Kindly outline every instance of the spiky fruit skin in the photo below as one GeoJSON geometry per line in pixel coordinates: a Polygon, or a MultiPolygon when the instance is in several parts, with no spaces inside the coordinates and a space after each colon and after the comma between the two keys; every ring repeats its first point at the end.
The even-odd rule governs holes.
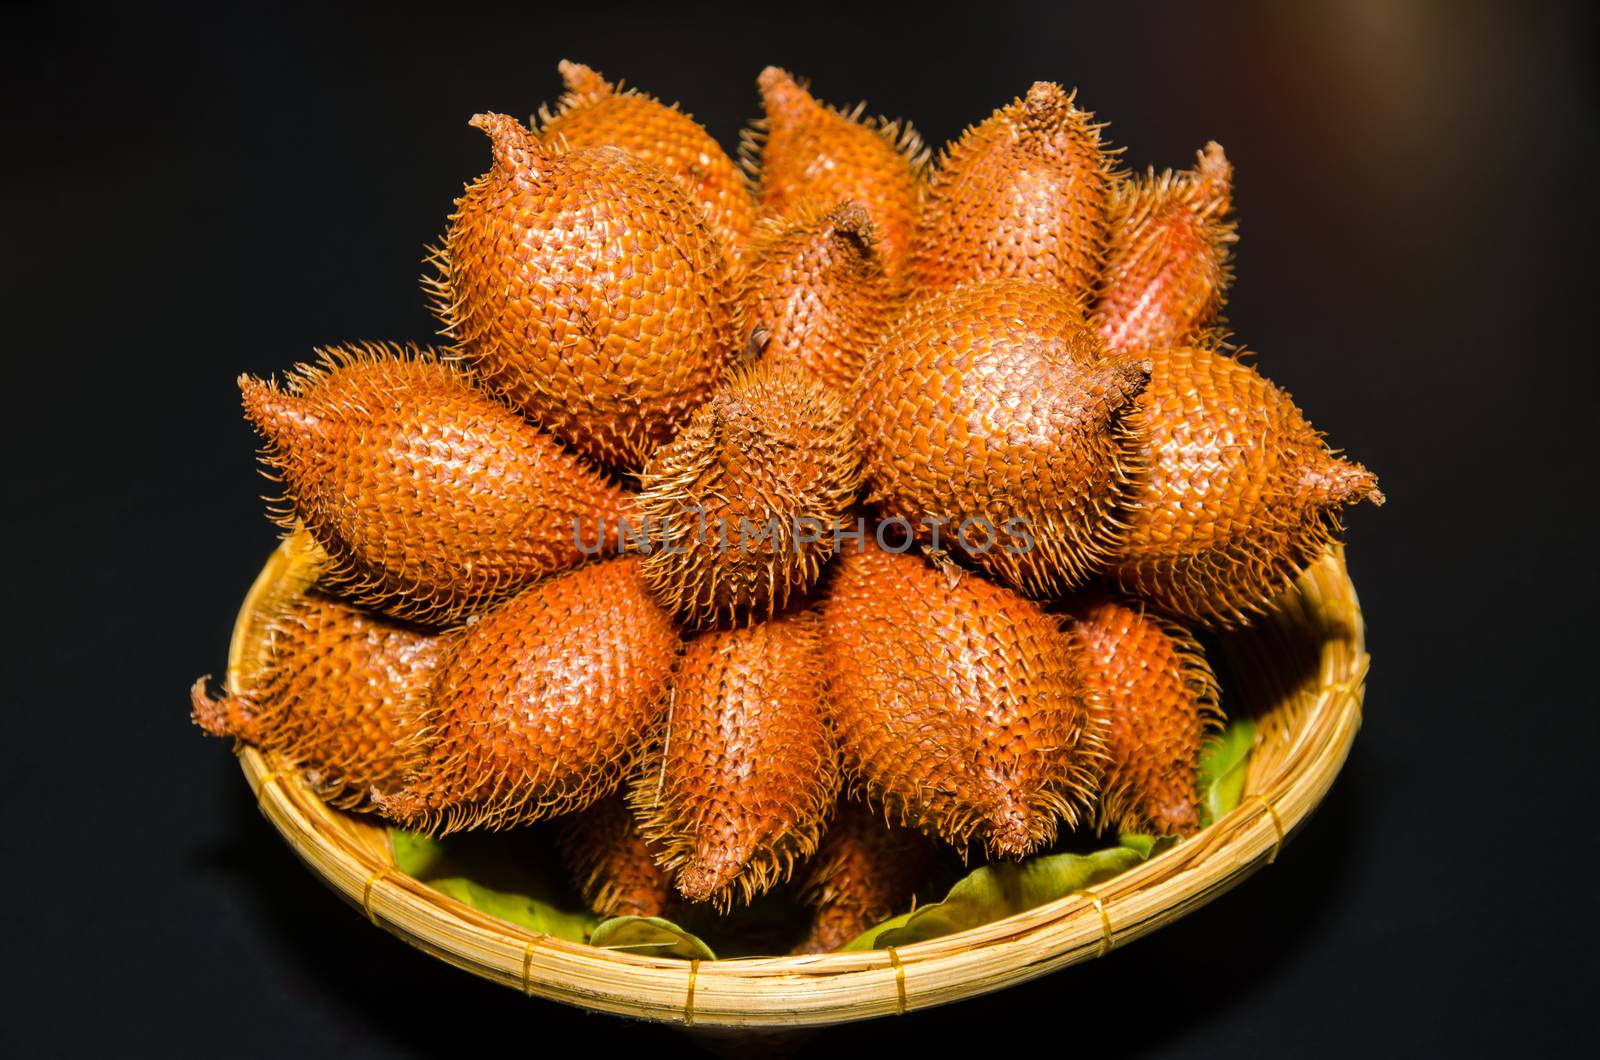
{"type": "Polygon", "coordinates": [[[905,520],[936,551],[961,551],[1021,592],[1050,596],[1085,580],[1102,564],[1137,448],[1125,425],[1148,374],[1142,359],[1107,358],[1080,308],[1057,289],[1026,281],[1010,280],[973,284],[915,303],[884,336],[852,392],[869,498],[889,517],[905,520]]]}
{"type": "Polygon", "coordinates": [[[638,829],[634,815],[620,795],[602,799],[581,813],[567,815],[557,822],[562,863],[591,909],[602,917],[628,916],[657,917],[665,914],[673,898],[671,876],[657,864],[658,850],[648,843],[638,829]]]}
{"type": "Polygon", "coordinates": [[[609,146],[620,148],[657,166],[674,179],[703,212],[706,221],[726,251],[733,255],[742,246],[755,222],[756,204],[743,170],[693,117],[638,90],[620,90],[584,64],[563,61],[558,65],[567,90],[554,113],[543,115],[539,135],[547,147],[573,149],[609,146]]]}
{"type": "Polygon", "coordinates": [[[1096,312],[1097,326],[1110,349],[1143,349],[1196,342],[1218,322],[1231,276],[1228,261],[1229,249],[1237,239],[1236,223],[1230,218],[1232,170],[1219,144],[1209,143],[1192,172],[1154,174],[1118,183],[1111,210],[1111,246],[1096,312]]]}
{"type": "Polygon", "coordinates": [[[663,850],[663,864],[675,874],[677,890],[687,899],[726,908],[736,896],[746,901],[788,877],[795,861],[812,855],[839,787],[835,747],[825,721],[824,670],[819,621],[814,613],[800,611],[745,627],[703,633],[687,641],[673,685],[671,707],[654,752],[646,758],[630,795],[645,835],[663,850]]]}
{"type": "Polygon", "coordinates": [[[926,152],[914,130],[900,123],[864,120],[859,109],[848,114],[819,102],[787,72],[770,66],[757,78],[765,113],[765,129],[752,138],[752,168],[759,172],[758,198],[765,213],[792,218],[809,202],[821,207],[846,200],[861,203],[879,230],[886,272],[897,285],[902,276],[920,212],[926,152]]]}
{"type": "Polygon", "coordinates": [[[812,587],[830,553],[859,485],[859,457],[843,399],[796,364],[757,362],[740,365],[672,442],[659,451],[641,475],[636,507],[651,535],[652,551],[642,559],[643,576],[658,600],[679,619],[692,625],[770,616],[812,587]]]}
{"type": "Polygon", "coordinates": [[[1100,830],[1186,836],[1199,829],[1202,794],[1198,785],[1197,765],[1205,732],[1219,719],[1217,682],[1199,644],[1184,627],[1134,605],[1104,597],[1083,600],[1071,608],[1071,627],[1084,680],[1099,694],[1109,720],[1106,743],[1108,759],[1098,818],[1100,830]]]}
{"type": "Polygon", "coordinates": [[[432,703],[426,718],[430,755],[401,791],[373,797],[385,813],[402,824],[443,834],[470,827],[499,828],[581,810],[613,791],[636,747],[663,711],[666,686],[680,643],[675,627],[641,584],[635,558],[595,562],[535,585],[452,635],[452,646],[434,681],[432,703]]]}
{"type": "Polygon", "coordinates": [[[601,524],[615,526],[626,501],[623,492],[510,409],[470,388],[465,372],[424,352],[372,345],[324,350],[317,365],[302,365],[280,386],[245,376],[239,380],[247,417],[267,442],[263,461],[284,486],[289,508],[280,514],[285,527],[301,522],[331,557],[323,582],[357,602],[412,620],[447,623],[482,610],[540,577],[575,566],[606,547],[601,524]]]}
{"type": "Polygon", "coordinates": [[[814,910],[811,925],[804,939],[794,949],[795,954],[836,951],[873,926],[907,909],[944,860],[938,846],[917,831],[889,824],[860,801],[842,800],[815,856],[806,866],[801,887],[801,899],[814,910]]]}
{"type": "Polygon", "coordinates": [[[1107,215],[1111,192],[1111,163],[1091,114],[1080,110],[1058,85],[1039,82],[1026,94],[967,132],[949,148],[932,175],[913,248],[910,275],[912,287],[923,292],[941,291],[976,280],[1018,277],[1055,285],[1072,296],[1088,296],[1102,273],[1108,235],[1107,215]]]}
{"type": "Polygon", "coordinates": [[[1150,382],[1131,421],[1142,448],[1138,479],[1121,513],[1127,528],[1114,549],[1109,570],[1125,592],[1143,597],[1171,614],[1212,628],[1232,628],[1263,612],[1307,564],[1321,555],[1339,531],[1341,507],[1363,500],[1383,504],[1376,477],[1361,465],[1336,457],[1287,394],[1248,365],[1221,352],[1199,346],[1145,350],[1153,366],[1150,382]]]}
{"type": "Polygon", "coordinates": [[[203,677],[191,689],[193,720],[211,735],[234,738],[263,750],[280,753],[300,766],[327,803],[345,809],[364,809],[370,789],[389,790],[423,758],[422,721],[430,681],[441,656],[439,636],[365,611],[315,591],[289,602],[265,619],[266,663],[246,678],[245,686],[219,699],[208,696],[203,677]]]}
{"type": "Polygon", "coordinates": [[[716,386],[736,339],[732,310],[737,292],[723,251],[699,210],[670,176],[620,148],[598,147],[562,153],[548,152],[516,119],[489,113],[472,120],[493,139],[493,165],[458,201],[442,250],[436,253],[435,310],[460,352],[489,385],[576,450],[608,466],[637,469],[656,446],[666,441],[716,386]]]}
{"type": "Polygon", "coordinates": [[[871,347],[895,311],[896,301],[879,250],[877,231],[866,210],[855,202],[845,202],[825,211],[802,205],[791,220],[765,220],[758,226],[748,252],[743,303],[746,325],[766,333],[762,361],[795,363],[845,396],[864,365],[871,347]]]}
{"type": "Polygon", "coordinates": [[[1019,857],[1051,844],[1062,821],[1073,827],[1089,809],[1101,767],[1104,717],[1075,669],[1071,639],[1057,620],[1028,599],[973,574],[934,568],[917,556],[886,552],[869,542],[865,550],[847,550],[835,565],[823,610],[832,717],[847,778],[861,786],[896,819],[962,847],[979,840],[992,857],[1019,857]]]}

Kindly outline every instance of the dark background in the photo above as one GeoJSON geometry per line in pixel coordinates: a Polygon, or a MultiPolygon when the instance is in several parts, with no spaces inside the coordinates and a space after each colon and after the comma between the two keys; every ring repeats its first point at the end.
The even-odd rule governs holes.
{"type": "Polygon", "coordinates": [[[258,814],[228,750],[188,724],[186,687],[197,674],[220,670],[235,606],[273,541],[233,378],[284,369],[322,341],[429,338],[432,328],[415,280],[461,184],[486,167],[485,139],[464,123],[479,109],[525,114],[559,94],[554,62],[570,56],[687,106],[728,145],[757,106],[753,77],[769,61],[810,76],[820,97],[909,117],[938,144],[1043,78],[1078,86],[1136,167],[1186,164],[1214,136],[1236,164],[1242,239],[1230,316],[1238,335],[1336,443],[1380,473],[1390,505],[1352,514],[1350,565],[1365,603],[1373,660],[1365,728],[1329,801],[1277,864],[1210,908],[1107,958],[980,1001],[823,1034],[805,1052],[1029,1048],[1099,1056],[1559,1053],[1578,1050],[1595,998],[1592,798],[1597,759],[1592,488],[1596,90],[1593,22],[1578,6],[1366,2],[1308,5],[971,5],[964,14],[870,12],[866,4],[749,6],[694,18],[672,5],[583,4],[469,20],[293,13],[269,17],[15,7],[0,12],[4,85],[3,230],[6,630],[0,759],[1,1051],[9,1055],[120,1053],[379,1056],[549,1048],[553,1035],[580,1034],[589,1047],[678,1049],[682,1036],[529,1000],[448,969],[367,925],[308,874],[258,814]]]}

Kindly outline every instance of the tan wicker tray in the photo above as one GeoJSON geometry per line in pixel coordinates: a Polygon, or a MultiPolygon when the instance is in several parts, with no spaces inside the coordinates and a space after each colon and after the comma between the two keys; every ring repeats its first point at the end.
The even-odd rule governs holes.
{"type": "MultiPolygon", "coordinates": [[[[776,1028],[831,1024],[901,1013],[997,990],[1106,953],[1205,905],[1275,858],[1285,840],[1324,797],[1345,759],[1359,724],[1367,659],[1357,596],[1338,550],[1308,569],[1271,618],[1225,639],[1230,714],[1246,708],[1258,716],[1257,737],[1241,804],[1199,835],[1089,890],[988,925],[896,950],[690,962],[596,948],[531,933],[456,902],[396,870],[384,830],[374,822],[329,809],[311,793],[291,766],[247,748],[241,755],[243,770],[262,811],[314,872],[376,924],[442,961],[523,992],[593,1010],[700,1027],[776,1028]]],[[[271,595],[298,589],[294,550],[288,543],[273,554],[248,595],[234,632],[227,675],[231,686],[255,663],[252,617],[271,595]]]]}

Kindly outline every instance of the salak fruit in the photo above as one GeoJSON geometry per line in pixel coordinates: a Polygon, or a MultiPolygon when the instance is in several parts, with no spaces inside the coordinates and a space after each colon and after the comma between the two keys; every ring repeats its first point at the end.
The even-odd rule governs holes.
{"type": "Polygon", "coordinates": [[[798,364],[760,360],[738,366],[671,443],[659,450],[641,475],[636,507],[650,544],[641,566],[646,581],[662,605],[687,624],[702,625],[770,616],[812,587],[833,548],[859,484],[858,451],[842,398],[798,364]]]}
{"type": "Polygon", "coordinates": [[[591,564],[539,583],[452,634],[448,654],[436,676],[425,722],[429,753],[401,790],[373,795],[381,810],[399,822],[441,834],[473,827],[500,828],[580,810],[615,790],[628,762],[667,703],[662,693],[681,642],[669,617],[652,601],[639,576],[636,558],[619,558],[591,564]]]}
{"type": "Polygon", "coordinates": [[[746,900],[788,877],[795,861],[811,855],[838,790],[837,756],[824,717],[824,664],[817,615],[801,611],[738,629],[705,632],[688,641],[673,682],[670,706],[651,753],[644,757],[630,796],[645,836],[662,850],[662,863],[675,873],[677,890],[692,901],[711,901],[726,909],[734,894],[746,900]]]}
{"type": "Polygon", "coordinates": [[[1201,152],[1194,171],[1148,175],[1119,184],[1111,207],[1111,250],[1096,311],[1098,328],[1111,349],[1142,349],[1199,342],[1218,323],[1231,275],[1228,263],[1229,248],[1238,238],[1231,216],[1231,168],[1220,145],[1212,142],[1201,152]]]}
{"type": "Polygon", "coordinates": [[[1365,499],[1380,506],[1384,499],[1370,470],[1334,455],[1288,396],[1248,365],[1218,350],[1198,346],[1145,350],[1153,366],[1150,381],[1130,425],[1142,448],[1135,462],[1143,469],[1121,512],[1126,528],[1115,544],[1110,570],[1123,589],[1183,618],[1221,629],[1248,623],[1250,616],[1262,613],[1302,568],[1322,554],[1340,530],[1340,508],[1365,499]]]}
{"type": "Polygon", "coordinates": [[[1088,815],[1102,766],[1105,720],[1076,670],[1072,642],[1057,618],[1024,597],[955,568],[938,570],[918,556],[888,552],[869,542],[862,551],[847,551],[835,566],[823,611],[831,712],[847,776],[896,819],[962,847],[975,839],[994,857],[1018,857],[1051,844],[1062,821],[1070,827],[1088,815]]]}
{"type": "Polygon", "coordinates": [[[766,118],[745,140],[744,151],[748,167],[758,176],[757,194],[762,209],[773,216],[793,217],[806,208],[825,208],[842,201],[853,201],[864,207],[880,234],[886,271],[896,283],[900,281],[919,215],[927,154],[914,130],[908,124],[863,118],[864,105],[847,113],[819,102],[786,71],[768,66],[757,79],[766,118]]]}
{"type": "Polygon", "coordinates": [[[793,948],[795,953],[820,953],[839,949],[864,932],[908,907],[928,886],[943,857],[938,847],[920,832],[887,823],[865,804],[855,800],[842,800],[814,858],[807,864],[801,884],[801,900],[814,909],[811,924],[804,939],[793,948]]]}
{"type": "Polygon", "coordinates": [[[622,796],[618,795],[601,799],[586,810],[560,818],[558,836],[562,862],[590,909],[604,917],[625,916],[660,917],[667,912],[673,900],[672,876],[657,864],[659,853],[641,834],[635,817],[622,796]]]}
{"type": "Polygon", "coordinates": [[[1080,650],[1078,658],[1083,679],[1099,695],[1109,722],[1106,741],[1107,769],[1101,784],[1099,823],[1101,830],[1162,835],[1190,834],[1199,828],[1200,793],[1196,765],[1206,731],[1220,719],[1217,683],[1198,643],[1182,626],[1131,604],[1103,597],[1083,600],[1071,607],[1071,629],[1080,650]]]}
{"type": "Polygon", "coordinates": [[[420,761],[425,747],[420,735],[428,687],[440,656],[440,639],[436,634],[371,613],[314,591],[287,603],[267,618],[261,633],[266,649],[265,664],[247,675],[238,691],[215,699],[206,692],[204,677],[191,688],[193,719],[205,731],[278,753],[297,764],[328,803],[345,808],[365,808],[369,790],[389,790],[420,761]]]}
{"type": "Polygon", "coordinates": [[[825,211],[804,205],[789,219],[767,219],[759,224],[748,251],[743,302],[747,326],[764,337],[763,360],[769,363],[794,362],[819,380],[846,396],[897,305],[880,254],[877,230],[865,209],[851,200],[825,211]]]}
{"type": "Polygon", "coordinates": [[[940,552],[963,552],[1014,587],[1033,595],[1052,595],[1082,583],[1101,566],[1115,528],[1115,511],[1126,493],[1139,444],[1125,425],[1149,373],[1143,358],[1107,355],[1080,307],[1051,286],[1022,280],[974,283],[914,304],[882,339],[852,393],[870,502],[910,527],[924,544],[940,552]]]}
{"type": "Polygon", "coordinates": [[[322,582],[358,602],[410,619],[446,624],[483,609],[542,576],[572,567],[615,543],[602,530],[618,522],[626,502],[621,490],[515,412],[471,387],[463,370],[425,351],[370,344],[326,349],[316,364],[299,366],[281,386],[246,376],[239,378],[246,415],[266,441],[263,462],[284,487],[286,506],[278,514],[286,530],[302,523],[332,560],[322,582]]]}
{"type": "Polygon", "coordinates": [[[703,212],[706,220],[727,253],[736,254],[749,235],[757,210],[745,173],[698,122],[674,105],[669,106],[638,90],[616,87],[588,66],[563,60],[558,68],[567,89],[555,110],[540,113],[539,134],[547,148],[578,149],[605,146],[619,147],[656,166],[675,179],[703,212]]]}
{"type": "Polygon", "coordinates": [[[724,250],[679,184],[656,167],[621,149],[607,146],[560,152],[547,149],[516,119],[500,114],[479,114],[471,122],[491,137],[493,166],[459,198],[443,246],[432,258],[439,275],[428,284],[446,334],[487,384],[573,448],[608,466],[637,470],[657,445],[667,440],[715,386],[737,341],[735,314],[736,287],[724,250]]]}
{"type": "Polygon", "coordinates": [[[1059,85],[1039,81],[1026,94],[963,135],[941,158],[931,177],[912,254],[911,283],[919,292],[941,291],[976,280],[1018,277],[1053,285],[1071,298],[1087,298],[1099,282],[1106,252],[1113,155],[1101,144],[1100,127],[1059,85]]]}

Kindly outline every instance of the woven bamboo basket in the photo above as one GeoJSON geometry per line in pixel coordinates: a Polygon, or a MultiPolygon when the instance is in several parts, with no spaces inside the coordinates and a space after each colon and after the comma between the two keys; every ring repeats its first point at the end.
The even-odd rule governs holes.
{"type": "MultiPolygon", "coordinates": [[[[444,962],[525,993],[597,1011],[700,1028],[774,1029],[824,1025],[904,1013],[1001,989],[1107,953],[1200,908],[1270,862],[1331,788],[1359,726],[1367,665],[1361,613],[1340,549],[1310,567],[1269,618],[1223,640],[1229,711],[1254,713],[1258,729],[1241,803],[1201,833],[1088,890],[972,930],[895,949],[815,955],[692,961],[602,949],[528,932],[435,892],[396,869],[385,831],[377,822],[329,809],[310,791],[292,765],[246,747],[241,754],[242,769],[264,815],[319,877],[378,926],[444,962]]],[[[276,595],[303,590],[305,579],[288,542],[271,557],[246,598],[230,646],[228,681],[234,689],[258,660],[257,613],[276,595]]]]}

